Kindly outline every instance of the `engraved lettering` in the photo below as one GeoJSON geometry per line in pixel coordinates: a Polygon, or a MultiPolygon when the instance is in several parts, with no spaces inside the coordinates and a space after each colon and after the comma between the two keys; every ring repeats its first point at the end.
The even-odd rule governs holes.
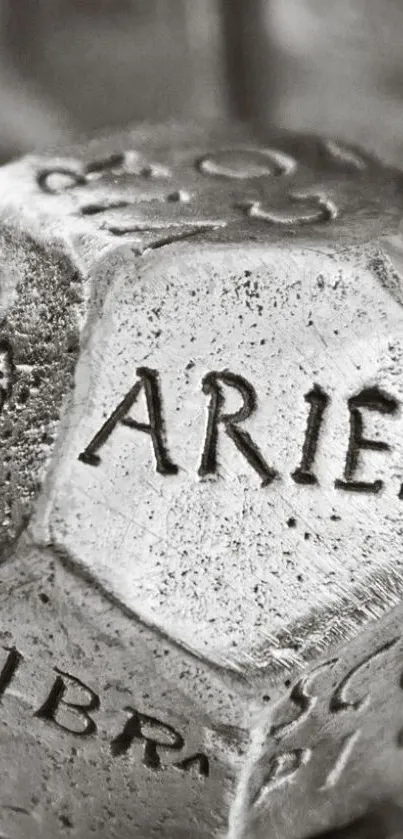
{"type": "Polygon", "coordinates": [[[248,432],[238,427],[239,423],[245,421],[255,411],[257,402],[256,393],[253,387],[245,378],[227,371],[208,373],[203,380],[203,392],[210,396],[207,427],[204,448],[198,473],[201,477],[217,473],[217,459],[218,427],[221,422],[226,433],[251,466],[261,478],[263,487],[268,485],[273,481],[277,474],[266,462],[248,432]],[[225,400],[221,387],[221,383],[236,389],[242,397],[243,403],[240,409],[232,414],[223,414],[222,410],[225,400]]]}
{"type": "Polygon", "coordinates": [[[95,203],[84,204],[80,209],[81,215],[88,217],[95,217],[108,212],[121,210],[126,211],[127,218],[122,220],[102,220],[100,228],[117,237],[132,236],[141,245],[142,241],[141,235],[155,233],[156,239],[144,243],[144,247],[155,249],[173,243],[186,240],[208,231],[227,226],[227,220],[218,218],[212,219],[205,219],[189,218],[185,211],[182,217],[172,211],[172,203],[185,206],[190,200],[190,195],[183,190],[152,198],[153,214],[148,213],[151,200],[143,201],[149,206],[139,214],[137,206],[143,202],[130,202],[126,200],[102,200],[95,203]],[[154,211],[158,204],[158,216],[154,211]],[[133,211],[137,212],[137,217],[133,218],[133,211]]]}
{"type": "Polygon", "coordinates": [[[395,398],[383,392],[377,386],[363,389],[360,393],[348,400],[348,407],[350,414],[350,434],[343,480],[336,479],[335,486],[340,489],[358,492],[379,493],[383,485],[383,481],[378,479],[373,482],[362,481],[355,478],[355,474],[357,469],[360,450],[389,451],[391,447],[386,442],[366,439],[363,435],[363,420],[360,408],[365,408],[372,411],[377,411],[383,414],[395,414],[398,408],[398,403],[395,398]]]}
{"type": "Polygon", "coordinates": [[[86,184],[86,178],[84,173],[77,168],[67,166],[58,166],[46,168],[40,171],[37,176],[37,181],[38,185],[43,192],[54,195],[60,194],[69,190],[86,184]]]}
{"type": "Polygon", "coordinates": [[[266,176],[279,176],[284,175],[289,176],[297,170],[297,161],[289,155],[274,149],[237,148],[239,149],[224,149],[205,156],[197,161],[198,168],[205,175],[241,180],[266,176]]]}
{"type": "Polygon", "coordinates": [[[310,686],[318,673],[330,667],[339,660],[336,658],[332,658],[313,667],[310,672],[302,676],[294,685],[290,693],[289,698],[299,711],[298,715],[289,721],[272,726],[270,730],[270,735],[276,738],[282,738],[305,720],[316,705],[318,697],[308,692],[310,686]]]}
{"type": "MultiPolygon", "coordinates": [[[[209,230],[227,226],[232,221],[236,222],[233,216],[233,207],[242,207],[250,219],[259,219],[271,224],[292,226],[328,222],[338,217],[338,209],[332,197],[320,191],[310,190],[285,194],[283,199],[300,205],[296,212],[273,208],[259,200],[251,200],[246,192],[237,201],[233,193],[234,181],[241,185],[259,179],[291,176],[297,171],[298,161],[291,155],[276,148],[240,147],[217,149],[196,160],[196,166],[202,175],[227,181],[229,190],[227,211],[222,218],[191,218],[185,212],[180,219],[174,207],[165,215],[164,205],[180,204],[186,205],[192,196],[197,200],[198,196],[182,188],[171,190],[164,195],[149,194],[144,201],[154,207],[158,201],[158,219],[153,212],[148,220],[144,217],[102,222],[102,228],[115,236],[130,236],[136,240],[136,234],[161,231],[162,237],[156,247],[162,247],[165,243],[163,231],[172,230],[175,242],[209,230]]],[[[53,196],[74,191],[78,187],[91,187],[92,181],[103,180],[108,188],[108,181],[113,177],[116,182],[127,175],[135,176],[144,180],[162,182],[172,178],[172,170],[161,162],[150,163],[136,150],[113,151],[105,156],[86,163],[68,158],[64,160],[58,159],[39,170],[36,176],[37,183],[42,192],[53,196]]],[[[343,169],[357,171],[366,168],[365,160],[353,151],[330,140],[320,142],[321,157],[343,169]]],[[[131,201],[123,200],[112,205],[102,199],[93,203],[87,203],[80,211],[84,216],[96,216],[103,212],[120,209],[128,211],[142,201],[142,196],[137,201],[133,195],[131,201]]],[[[148,241],[143,247],[152,247],[148,241]]]]}
{"type": "Polygon", "coordinates": [[[111,210],[120,209],[124,209],[131,206],[129,202],[123,200],[119,201],[109,201],[102,203],[90,204],[82,206],[80,209],[81,214],[85,216],[94,216],[106,211],[111,210]]]}
{"type": "Polygon", "coordinates": [[[188,757],[178,762],[173,763],[172,766],[176,768],[184,771],[188,771],[196,765],[198,772],[200,776],[207,777],[209,776],[210,769],[208,757],[202,753],[198,753],[188,757]]]}
{"type": "Polygon", "coordinates": [[[145,161],[143,156],[138,152],[132,149],[124,152],[113,152],[105,157],[91,162],[87,165],[85,169],[88,179],[92,179],[101,177],[105,174],[110,174],[119,176],[128,173],[148,179],[170,178],[172,173],[168,167],[158,163],[156,164],[145,161]]]}
{"type": "MultiPolygon", "coordinates": [[[[192,238],[202,233],[217,229],[221,227],[226,227],[227,222],[219,219],[211,220],[189,220],[185,219],[177,220],[171,220],[163,217],[159,220],[141,220],[134,222],[129,221],[125,224],[112,223],[103,225],[103,228],[115,236],[130,236],[133,234],[156,233],[170,230],[177,231],[166,235],[162,235],[147,246],[153,250],[166,245],[192,238]]],[[[109,209],[111,207],[104,207],[97,211],[109,209]]]]}
{"type": "Polygon", "coordinates": [[[130,707],[126,707],[125,711],[130,714],[121,733],[113,740],[110,747],[113,756],[116,757],[126,753],[135,740],[144,744],[143,757],[143,764],[149,768],[156,770],[161,769],[161,759],[158,748],[174,751],[180,751],[184,745],[183,736],[171,726],[145,714],[141,713],[130,707]]]}
{"type": "Polygon", "coordinates": [[[350,686],[352,678],[358,673],[371,661],[387,652],[396,645],[400,638],[396,637],[386,643],[366,657],[351,669],[347,675],[342,679],[335,689],[331,697],[329,705],[329,711],[334,713],[350,709],[355,710],[359,710],[365,706],[369,700],[370,696],[367,689],[364,696],[357,700],[349,701],[345,696],[347,688],[350,686]]]}
{"type": "Polygon", "coordinates": [[[6,648],[6,652],[8,652],[7,660],[0,674],[0,697],[3,696],[13,679],[23,658],[22,654],[21,654],[14,645],[12,648],[6,648]]]}
{"type": "Polygon", "coordinates": [[[263,798],[270,792],[272,788],[292,778],[298,770],[308,763],[312,755],[312,750],[308,748],[291,750],[274,756],[270,759],[269,770],[262,783],[256,791],[251,796],[251,806],[259,806],[263,798]]]}
{"type": "Polygon", "coordinates": [[[326,152],[335,160],[343,166],[344,168],[362,171],[367,168],[367,164],[361,155],[359,155],[353,150],[330,139],[323,141],[323,146],[326,152]]]}
{"type": "MultiPolygon", "coordinates": [[[[210,759],[204,752],[193,753],[174,759],[164,759],[164,752],[180,753],[185,747],[184,737],[172,725],[127,706],[124,711],[128,714],[128,718],[121,731],[110,743],[111,754],[115,757],[126,754],[135,741],[143,746],[143,764],[152,769],[173,768],[183,772],[195,772],[201,777],[208,778],[210,773],[210,759]]],[[[75,676],[55,667],[56,676],[49,693],[41,707],[34,713],[34,717],[51,723],[64,732],[85,738],[98,733],[98,727],[91,714],[100,709],[100,698],[91,687],[75,676]]],[[[24,658],[17,647],[3,648],[7,656],[0,674],[0,701],[11,684],[24,658]]]]}
{"type": "Polygon", "coordinates": [[[47,167],[39,171],[37,175],[37,183],[41,190],[49,194],[55,195],[66,192],[79,186],[85,186],[92,180],[100,178],[105,174],[120,175],[124,173],[126,160],[126,154],[121,152],[117,152],[100,159],[90,162],[84,166],[77,161],[75,164],[69,163],[47,167]]]}
{"type": "Polygon", "coordinates": [[[316,384],[313,389],[304,396],[305,400],[310,406],[301,462],[299,466],[292,475],[295,482],[301,484],[317,484],[317,477],[312,471],[317,449],[324,412],[329,402],[329,396],[316,384]]]}
{"type": "Polygon", "coordinates": [[[125,163],[125,154],[122,152],[115,152],[105,157],[91,162],[85,167],[85,171],[88,176],[93,177],[101,176],[105,173],[119,174],[121,173],[125,163]]]}
{"type": "Polygon", "coordinates": [[[108,174],[116,176],[122,175],[127,171],[147,178],[154,177],[168,177],[170,173],[166,167],[145,163],[137,152],[113,152],[105,157],[91,161],[85,165],[78,163],[69,163],[52,166],[41,169],[37,175],[37,183],[41,190],[47,193],[55,195],[71,190],[78,186],[84,186],[94,180],[99,179],[108,174]]]}
{"type": "Polygon", "coordinates": [[[79,679],[54,667],[58,675],[47,698],[39,710],[35,713],[35,717],[51,722],[61,729],[77,736],[88,737],[97,732],[97,726],[90,713],[99,709],[100,700],[97,694],[88,686],[79,679]],[[88,698],[82,703],[68,701],[64,698],[69,688],[81,688],[88,698]],[[78,722],[80,727],[72,727],[56,718],[62,707],[67,715],[72,715],[78,722]],[[85,725],[81,728],[83,720],[85,725]]]}
{"type": "Polygon", "coordinates": [[[347,735],[341,742],[341,747],[333,766],[326,778],[323,785],[318,789],[325,790],[335,787],[340,779],[351,755],[355,745],[359,738],[361,733],[360,728],[358,730],[347,735]]]}
{"type": "Polygon", "coordinates": [[[164,439],[164,427],[162,411],[162,402],[157,371],[146,367],[139,367],[136,372],[140,380],[136,382],[122,401],[113,412],[85,449],[80,455],[78,459],[87,464],[97,466],[100,462],[98,451],[111,435],[118,422],[128,427],[141,431],[150,435],[156,461],[156,470],[160,473],[166,475],[178,474],[178,466],[171,461],[164,439]],[[141,423],[127,416],[129,411],[137,399],[141,389],[144,389],[149,419],[149,424],[141,423]]]}

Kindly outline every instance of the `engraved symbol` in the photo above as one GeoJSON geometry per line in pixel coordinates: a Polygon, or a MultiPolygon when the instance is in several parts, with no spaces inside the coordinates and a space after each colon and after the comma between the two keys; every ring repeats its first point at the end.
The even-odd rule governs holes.
{"type": "MultiPolygon", "coordinates": [[[[117,220],[104,218],[101,223],[101,229],[114,236],[130,236],[139,246],[139,254],[146,248],[157,248],[211,230],[227,227],[230,222],[236,222],[233,212],[234,207],[242,208],[248,218],[285,227],[330,222],[338,216],[338,207],[329,195],[313,191],[291,192],[287,197],[289,202],[299,205],[297,210],[277,210],[264,203],[263,199],[234,202],[234,195],[230,195],[227,209],[221,218],[197,218],[184,210],[193,198],[198,199],[197,193],[191,195],[186,188],[177,188],[158,196],[151,194],[139,196],[132,200],[100,200],[83,205],[78,212],[85,216],[97,216],[103,213],[120,211],[117,220]],[[156,241],[144,242],[141,234],[160,231],[173,231],[156,241]],[[133,218],[137,205],[142,205],[137,218],[133,218]],[[150,212],[145,207],[148,203],[150,212]]],[[[115,152],[85,164],[78,161],[55,162],[54,166],[45,167],[37,173],[37,183],[42,191],[51,195],[57,195],[90,185],[94,181],[116,179],[126,175],[136,176],[144,180],[163,181],[172,178],[173,172],[164,164],[147,162],[138,151],[115,152]]],[[[203,156],[195,163],[199,171],[204,176],[252,184],[260,178],[264,186],[268,178],[293,176],[298,167],[297,161],[290,155],[276,148],[236,147],[217,150],[203,156]]],[[[344,167],[359,171],[367,165],[356,153],[330,140],[324,140],[321,150],[344,167]]]]}
{"type": "Polygon", "coordinates": [[[219,150],[200,159],[197,163],[199,170],[206,175],[241,180],[266,176],[290,176],[297,170],[297,161],[289,155],[274,149],[239,148],[219,150]]]}
{"type": "Polygon", "coordinates": [[[341,740],[341,747],[332,767],[327,776],[323,784],[318,788],[321,790],[326,790],[335,787],[340,779],[355,746],[361,734],[361,730],[359,729],[349,734],[341,740]]]}
{"type": "MultiPolygon", "coordinates": [[[[315,753],[317,746],[311,748],[303,748],[291,749],[271,757],[268,772],[256,790],[251,795],[250,802],[252,807],[257,807],[263,803],[268,794],[281,783],[292,780],[299,771],[310,762],[315,753]]],[[[325,741],[327,759],[331,758],[331,767],[326,776],[323,784],[318,788],[321,792],[336,786],[341,777],[355,746],[361,735],[361,728],[342,737],[341,744],[337,744],[337,755],[333,757],[331,745],[325,741]]]]}
{"type": "Polygon", "coordinates": [[[290,193],[289,198],[291,202],[313,204],[314,209],[303,212],[298,212],[294,213],[282,212],[281,213],[264,209],[261,201],[248,202],[244,204],[247,216],[251,218],[261,220],[273,224],[286,226],[312,224],[322,222],[328,222],[335,219],[338,214],[338,210],[334,202],[329,198],[322,194],[316,193],[300,192],[302,193],[290,193]]]}
{"type": "Polygon", "coordinates": [[[239,423],[244,421],[255,411],[257,399],[255,389],[244,377],[226,371],[220,373],[214,372],[208,373],[203,380],[203,392],[211,397],[208,412],[208,419],[205,443],[198,474],[202,477],[217,473],[218,424],[222,423],[226,433],[262,480],[262,487],[266,486],[272,482],[277,474],[266,462],[248,432],[238,427],[239,423]],[[222,410],[225,400],[220,384],[221,383],[236,389],[242,397],[243,403],[240,409],[232,414],[223,414],[222,410]]]}
{"type": "Polygon", "coordinates": [[[350,168],[361,171],[366,169],[367,165],[364,159],[354,151],[347,147],[336,142],[336,141],[330,139],[322,141],[325,149],[334,159],[350,168]]]}
{"type": "Polygon", "coordinates": [[[343,480],[336,479],[335,486],[340,489],[358,492],[379,493],[383,485],[383,480],[376,480],[372,482],[361,481],[355,479],[355,473],[357,469],[360,450],[389,451],[391,447],[386,442],[366,439],[363,435],[363,421],[360,408],[364,408],[384,414],[395,414],[398,408],[398,403],[395,398],[383,392],[377,387],[363,389],[359,394],[348,399],[348,407],[350,414],[350,435],[343,480]]]}
{"type": "Polygon", "coordinates": [[[122,401],[113,412],[85,449],[77,458],[88,465],[97,466],[100,462],[100,456],[96,453],[107,440],[116,426],[119,422],[128,427],[141,431],[150,435],[156,461],[156,468],[159,473],[166,475],[172,475],[178,473],[178,468],[170,459],[164,439],[164,427],[162,411],[162,401],[160,393],[158,375],[157,371],[142,366],[135,371],[141,380],[136,382],[122,401]],[[127,415],[142,389],[144,389],[149,419],[149,424],[139,423],[127,415]]]}
{"type": "MultiPolygon", "coordinates": [[[[325,730],[319,730],[319,737],[316,743],[312,744],[316,722],[311,722],[308,728],[311,748],[307,749],[289,747],[282,753],[265,757],[264,749],[257,764],[259,768],[257,775],[259,787],[251,796],[251,804],[259,805],[279,782],[290,779],[305,765],[316,757],[317,763],[324,778],[323,783],[318,787],[318,791],[326,791],[335,787],[341,779],[356,745],[362,735],[362,727],[335,737],[335,732],[340,731],[340,726],[328,728],[326,708],[324,708],[324,718],[319,711],[316,717],[325,730]],[[260,784],[262,760],[269,761],[269,772],[260,784]]],[[[316,696],[309,692],[310,684],[320,672],[337,663],[340,659],[335,658],[318,664],[294,685],[289,696],[299,711],[298,715],[287,722],[273,725],[269,731],[269,736],[281,740],[292,733],[297,742],[301,740],[300,732],[295,738],[295,732],[310,715],[320,697],[324,703],[327,699],[323,689],[316,696]]],[[[354,686],[354,678],[363,670],[365,674],[369,664],[374,660],[387,654],[402,638],[398,636],[388,641],[354,665],[335,687],[329,699],[329,711],[333,714],[346,711],[361,712],[366,708],[370,699],[370,695],[367,684],[368,674],[365,684],[361,686],[362,696],[356,699],[351,699],[346,696],[348,689],[354,686]]],[[[400,748],[403,744],[403,728],[397,734],[397,744],[400,748]]],[[[329,677],[328,681],[332,687],[335,681],[329,677]]],[[[377,705],[374,713],[380,712],[377,705]]],[[[378,675],[384,672],[382,667],[378,675]]],[[[403,687],[403,675],[400,680],[403,687]]]]}
{"type": "Polygon", "coordinates": [[[80,210],[81,214],[85,216],[91,216],[95,215],[112,210],[119,209],[124,209],[130,207],[130,203],[122,200],[123,201],[106,201],[103,203],[98,203],[81,206],[80,210]]]}
{"type": "Polygon", "coordinates": [[[84,186],[87,182],[84,173],[77,168],[65,166],[58,166],[51,168],[45,168],[38,173],[37,180],[38,186],[46,193],[54,195],[60,194],[78,186],[84,186]]]}
{"type": "Polygon", "coordinates": [[[275,786],[292,779],[298,771],[310,761],[313,752],[309,748],[291,750],[274,756],[270,759],[269,769],[257,791],[251,795],[251,806],[258,807],[275,786]]]}
{"type": "Polygon", "coordinates": [[[362,698],[354,701],[350,701],[344,697],[346,690],[350,684],[353,677],[364,667],[371,661],[389,651],[389,649],[393,648],[400,639],[399,636],[386,643],[366,657],[355,666],[349,672],[341,681],[334,691],[330,699],[329,710],[334,713],[351,709],[356,711],[364,708],[370,698],[368,690],[362,698]]]}
{"type": "Polygon", "coordinates": [[[324,412],[329,402],[329,397],[319,386],[315,385],[313,389],[305,395],[304,399],[310,405],[310,409],[303,448],[302,457],[300,465],[291,476],[297,484],[317,484],[317,478],[312,471],[312,467],[315,459],[324,412]]]}
{"type": "MultiPolygon", "coordinates": [[[[218,219],[205,220],[183,219],[178,220],[162,218],[158,220],[139,219],[135,221],[128,220],[127,223],[105,223],[102,228],[117,236],[121,236],[130,235],[134,233],[146,233],[151,231],[178,230],[177,234],[174,233],[165,240],[168,242],[177,241],[205,232],[226,226],[226,222],[218,219]]],[[[110,205],[103,208],[98,208],[97,212],[111,209],[110,205]]]]}
{"type": "Polygon", "coordinates": [[[317,703],[318,697],[309,693],[308,690],[311,685],[312,681],[318,673],[330,667],[338,661],[337,657],[320,663],[310,670],[310,672],[303,676],[296,683],[293,687],[290,693],[289,698],[292,702],[299,710],[298,716],[287,722],[273,725],[270,730],[270,735],[276,738],[282,738],[299,725],[307,718],[317,703]]]}
{"type": "Polygon", "coordinates": [[[113,153],[103,158],[91,162],[86,166],[84,170],[87,177],[87,180],[100,177],[105,173],[109,173],[117,175],[123,172],[125,164],[125,153],[121,152],[113,153]]]}
{"type": "MultiPolygon", "coordinates": [[[[191,202],[191,195],[184,190],[176,190],[164,196],[140,199],[134,203],[123,200],[107,200],[81,206],[80,213],[85,216],[95,216],[113,211],[123,211],[123,219],[111,220],[103,219],[100,227],[115,236],[132,236],[136,234],[154,233],[170,231],[167,235],[157,238],[145,246],[155,249],[164,245],[188,239],[201,233],[227,226],[227,221],[220,219],[197,219],[186,215],[185,206],[191,202]],[[177,218],[173,217],[173,205],[184,207],[184,213],[176,212],[177,218]],[[133,219],[135,211],[138,217],[133,219]],[[124,218],[126,212],[127,220],[124,218]]],[[[136,237],[139,244],[143,243],[140,235],[136,237]]]]}
{"type": "Polygon", "coordinates": [[[49,194],[56,195],[87,184],[92,181],[100,179],[106,175],[122,176],[127,172],[147,179],[162,178],[169,178],[172,174],[166,166],[146,162],[142,159],[141,155],[134,151],[113,153],[103,158],[92,161],[85,165],[79,162],[62,164],[43,168],[37,173],[37,183],[41,190],[49,194]]]}

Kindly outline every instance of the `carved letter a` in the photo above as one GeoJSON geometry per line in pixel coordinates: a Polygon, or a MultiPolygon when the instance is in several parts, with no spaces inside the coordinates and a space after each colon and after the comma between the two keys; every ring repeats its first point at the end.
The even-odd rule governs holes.
{"type": "Polygon", "coordinates": [[[126,426],[150,434],[156,462],[156,470],[160,473],[166,475],[178,473],[178,466],[171,461],[165,441],[161,394],[159,388],[158,371],[145,367],[141,367],[136,370],[139,380],[132,387],[122,401],[112,413],[101,428],[95,435],[84,451],[80,453],[78,460],[96,467],[101,461],[98,451],[110,436],[117,424],[121,423],[126,426]],[[140,423],[127,415],[142,389],[144,389],[146,399],[149,423],[140,423]]]}

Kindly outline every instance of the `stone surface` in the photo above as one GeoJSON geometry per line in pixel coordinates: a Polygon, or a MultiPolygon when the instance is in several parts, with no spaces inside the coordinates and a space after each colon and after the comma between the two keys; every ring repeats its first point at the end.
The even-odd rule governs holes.
{"type": "Polygon", "coordinates": [[[80,315],[82,308],[82,281],[70,259],[51,245],[47,248],[39,245],[18,229],[11,231],[3,228],[1,235],[1,335],[0,342],[1,364],[1,483],[0,520],[1,544],[4,552],[27,521],[52,452],[64,399],[73,383],[74,367],[79,345],[80,315]]]}
{"type": "Polygon", "coordinates": [[[14,535],[27,516],[25,499],[47,475],[33,526],[35,536],[97,582],[129,612],[202,657],[237,672],[253,666],[291,668],[394,603],[400,592],[400,466],[399,431],[401,331],[400,285],[383,237],[396,232],[403,204],[400,174],[330,141],[277,136],[260,149],[236,135],[208,136],[204,131],[156,130],[103,139],[64,158],[30,158],[3,169],[0,179],[4,232],[4,263],[14,282],[5,302],[4,339],[10,343],[16,382],[2,410],[3,431],[14,467],[6,476],[12,487],[5,495],[4,533],[14,535]],[[41,247],[58,268],[47,264],[41,275],[34,260],[41,247]],[[50,462],[48,443],[57,437],[50,462]],[[18,321],[23,312],[25,336],[18,321]]]}
{"type": "MultiPolygon", "coordinates": [[[[277,701],[294,676],[389,611],[401,598],[401,469],[402,253],[399,226],[403,208],[402,173],[332,141],[275,135],[259,148],[237,129],[208,130],[172,128],[129,131],[56,156],[30,157],[0,170],[1,267],[0,392],[0,438],[2,442],[1,521],[4,657],[0,681],[11,783],[22,790],[23,803],[4,801],[12,810],[3,830],[17,839],[36,827],[37,835],[77,834],[202,837],[223,835],[252,710],[277,701]],[[167,745],[145,745],[149,729],[167,745]],[[45,798],[39,804],[37,778],[45,798]],[[89,719],[81,706],[90,702],[89,719]]],[[[256,745],[234,803],[231,829],[262,831],[264,821],[251,804],[261,768],[280,766],[280,793],[288,795],[288,763],[297,749],[306,792],[315,788],[310,752],[328,723],[320,718],[308,744],[291,747],[286,770],[263,738],[255,767],[256,745]]],[[[312,823],[300,821],[305,830],[323,829],[335,821],[336,805],[321,802],[312,823]]],[[[347,798],[339,820],[357,817],[369,798],[368,775],[363,799],[347,798]]],[[[330,734],[339,743],[355,733],[344,729],[339,715],[330,734]]],[[[288,837],[289,822],[279,818],[279,836],[288,837]]],[[[297,795],[293,819],[304,801],[297,795]]]]}
{"type": "Polygon", "coordinates": [[[242,773],[236,801],[231,816],[230,839],[262,839],[272,834],[287,839],[305,839],[316,836],[325,839],[375,838],[384,839],[400,836],[403,830],[402,757],[403,736],[401,700],[402,694],[402,609],[401,605],[349,643],[333,649],[330,655],[320,659],[290,686],[286,696],[264,713],[254,727],[251,746],[242,773]]]}
{"type": "Polygon", "coordinates": [[[0,798],[0,836],[16,839],[55,837],[119,839],[166,837],[170,839],[205,839],[226,832],[227,806],[244,746],[242,687],[237,690],[142,626],[131,621],[97,592],[64,568],[53,553],[20,543],[18,559],[2,565],[0,643],[0,763],[3,780],[0,798]]]}

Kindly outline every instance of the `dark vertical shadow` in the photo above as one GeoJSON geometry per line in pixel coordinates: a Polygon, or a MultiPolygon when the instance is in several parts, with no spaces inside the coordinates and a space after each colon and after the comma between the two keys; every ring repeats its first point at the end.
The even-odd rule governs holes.
{"type": "Polygon", "coordinates": [[[242,120],[258,125],[262,120],[262,111],[267,116],[273,91],[272,86],[271,59],[269,42],[264,17],[264,0],[219,0],[222,19],[225,58],[226,82],[228,87],[230,107],[233,115],[242,120]]]}
{"type": "Polygon", "coordinates": [[[1,21],[3,28],[2,45],[11,57],[18,65],[23,73],[29,71],[37,55],[37,36],[40,29],[43,8],[41,3],[36,0],[2,0],[1,21]]]}

